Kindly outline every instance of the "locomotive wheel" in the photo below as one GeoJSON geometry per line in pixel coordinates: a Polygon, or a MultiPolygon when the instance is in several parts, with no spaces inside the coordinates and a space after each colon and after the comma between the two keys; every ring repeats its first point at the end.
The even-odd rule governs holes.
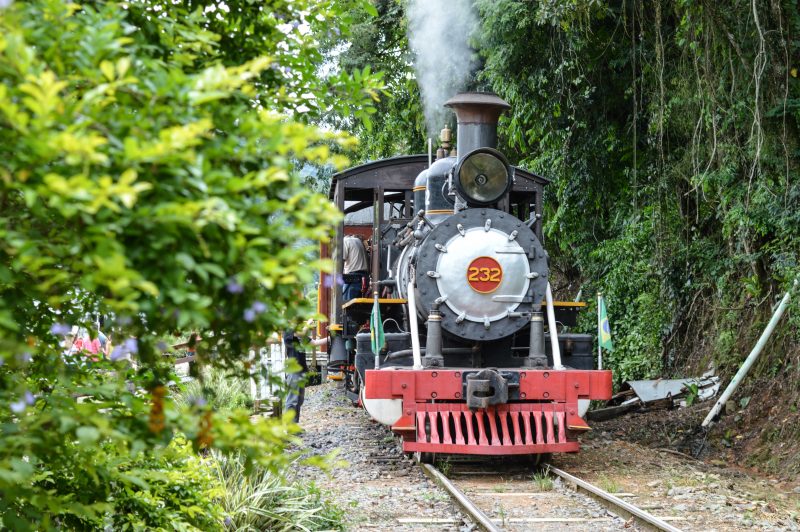
{"type": "Polygon", "coordinates": [[[353,370],[345,369],[344,372],[345,376],[344,381],[344,388],[346,396],[349,398],[353,406],[360,407],[360,401],[359,399],[362,388],[358,372],[353,370]]]}
{"type": "Polygon", "coordinates": [[[416,451],[414,454],[414,458],[418,463],[427,464],[434,464],[436,457],[436,453],[423,452],[416,451]]]}
{"type": "Polygon", "coordinates": [[[353,390],[358,399],[351,401],[353,406],[359,408],[363,406],[362,395],[363,397],[363,387],[360,381],[360,374],[355,370],[352,374],[353,384],[353,390]]]}
{"type": "Polygon", "coordinates": [[[552,453],[543,453],[541,454],[525,455],[524,461],[530,466],[539,468],[543,467],[551,461],[552,457],[552,453]]]}

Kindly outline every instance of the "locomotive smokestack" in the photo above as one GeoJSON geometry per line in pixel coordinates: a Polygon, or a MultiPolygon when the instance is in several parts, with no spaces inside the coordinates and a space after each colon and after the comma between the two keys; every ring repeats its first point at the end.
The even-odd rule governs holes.
{"type": "Polygon", "coordinates": [[[510,105],[494,93],[472,92],[458,94],[443,104],[453,109],[457,117],[457,152],[460,159],[475,149],[484,147],[496,148],[497,142],[497,125],[499,117],[505,110],[510,109],[510,105]]]}

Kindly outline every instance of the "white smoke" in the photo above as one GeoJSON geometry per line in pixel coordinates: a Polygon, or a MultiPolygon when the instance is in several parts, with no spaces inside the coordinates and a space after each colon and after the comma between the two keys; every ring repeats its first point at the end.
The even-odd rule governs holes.
{"type": "Polygon", "coordinates": [[[465,88],[474,67],[473,51],[467,42],[477,27],[478,20],[472,6],[472,0],[409,0],[407,15],[410,46],[415,56],[415,69],[421,93],[429,133],[434,137],[444,125],[448,112],[443,106],[444,102],[465,88]]]}

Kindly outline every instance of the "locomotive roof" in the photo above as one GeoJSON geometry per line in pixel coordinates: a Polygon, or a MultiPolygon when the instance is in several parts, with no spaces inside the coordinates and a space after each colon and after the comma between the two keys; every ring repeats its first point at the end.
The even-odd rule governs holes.
{"type": "MultiPolygon", "coordinates": [[[[359,189],[365,192],[360,194],[353,190],[345,196],[349,200],[363,199],[368,201],[372,196],[370,191],[381,186],[386,190],[411,190],[415,179],[419,173],[428,167],[428,155],[424,154],[400,156],[373,161],[347,169],[334,175],[329,190],[329,198],[334,200],[334,193],[337,182],[344,181],[346,189],[359,189]]],[[[549,183],[548,179],[524,169],[514,166],[516,179],[512,191],[521,192],[532,191],[549,183]]]]}

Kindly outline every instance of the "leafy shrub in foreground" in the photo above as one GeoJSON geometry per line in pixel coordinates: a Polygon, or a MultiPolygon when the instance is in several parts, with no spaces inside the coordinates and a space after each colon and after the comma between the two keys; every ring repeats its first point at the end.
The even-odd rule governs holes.
{"type": "Polygon", "coordinates": [[[136,475],[140,482],[133,485],[118,486],[112,483],[110,493],[114,506],[113,518],[104,520],[114,530],[199,530],[208,531],[221,529],[223,524],[223,510],[219,503],[225,497],[224,490],[208,461],[199,457],[186,441],[176,440],[160,453],[147,455],[143,454],[128,463],[120,457],[115,457],[120,463],[121,474],[136,475]]]}
{"type": "Polygon", "coordinates": [[[273,2],[269,9],[248,0],[231,0],[213,15],[182,1],[89,2],[84,5],[53,0],[33,0],[0,6],[0,520],[0,528],[46,530],[111,528],[213,528],[218,514],[208,497],[217,488],[172,439],[183,434],[195,450],[211,447],[240,454],[247,465],[255,461],[274,471],[286,466],[287,425],[281,420],[250,421],[247,412],[235,411],[225,418],[198,406],[178,410],[167,395],[166,384],[175,377],[158,340],[178,330],[197,330],[213,340],[198,347],[198,357],[208,362],[210,348],[219,355],[212,363],[230,367],[243,358],[258,334],[278,330],[314,312],[296,293],[325,264],[316,259],[317,240],[326,242],[339,215],[325,198],[303,187],[293,164],[342,165],[346,159],[331,152],[352,141],[340,135],[310,126],[300,107],[328,110],[351,104],[369,112],[377,78],[369,74],[356,80],[343,71],[328,79],[315,75],[319,54],[309,28],[336,27],[338,14],[331,1],[273,2]],[[64,361],[60,342],[73,324],[86,324],[88,312],[115,317],[115,342],[138,360],[135,371],[121,362],[64,361]],[[251,39],[251,27],[259,27],[259,39],[251,39]]]}
{"type": "Polygon", "coordinates": [[[173,394],[173,400],[177,406],[190,406],[200,398],[206,399],[212,410],[223,414],[232,410],[240,408],[251,409],[253,405],[253,401],[250,395],[250,382],[240,374],[217,368],[208,367],[201,370],[201,375],[194,379],[181,385],[177,392],[173,394]]]}
{"type": "Polygon", "coordinates": [[[226,522],[229,528],[239,531],[282,531],[343,530],[343,512],[339,510],[323,499],[319,491],[310,481],[302,482],[284,478],[258,466],[248,471],[243,461],[235,456],[225,456],[214,453],[214,462],[217,475],[224,488],[224,496],[221,503],[227,517],[226,522]]]}

